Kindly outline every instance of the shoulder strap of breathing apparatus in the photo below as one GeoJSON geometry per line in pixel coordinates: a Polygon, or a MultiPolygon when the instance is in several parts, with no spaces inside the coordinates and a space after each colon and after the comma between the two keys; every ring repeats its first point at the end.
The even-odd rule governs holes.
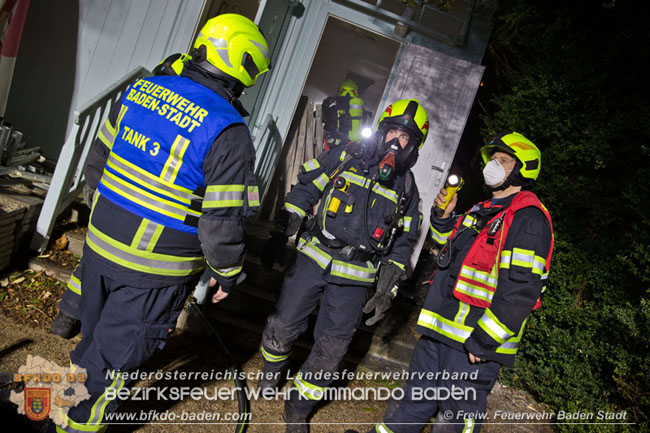
{"type": "MultiPolygon", "coordinates": [[[[403,187],[399,194],[397,212],[392,216],[392,220],[387,229],[388,235],[385,241],[385,245],[382,248],[377,241],[372,239],[365,228],[364,230],[368,242],[375,252],[382,254],[388,251],[397,232],[400,222],[404,216],[408,204],[410,200],[410,192],[414,182],[414,178],[411,170],[406,170],[404,177],[403,187]]],[[[364,208],[364,220],[367,220],[367,210],[370,194],[375,181],[373,180],[369,186],[369,190],[367,196],[364,208]]]]}

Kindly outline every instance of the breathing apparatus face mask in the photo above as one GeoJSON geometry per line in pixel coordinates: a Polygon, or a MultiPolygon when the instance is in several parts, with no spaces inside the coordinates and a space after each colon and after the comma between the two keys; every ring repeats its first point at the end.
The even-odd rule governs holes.
{"type": "Polygon", "coordinates": [[[504,181],[507,173],[503,166],[496,160],[491,160],[484,166],[483,173],[485,184],[490,187],[493,187],[504,181]]]}
{"type": "Polygon", "coordinates": [[[379,164],[379,177],[381,180],[388,181],[392,179],[396,170],[398,155],[402,150],[398,138],[394,138],[387,142],[381,147],[384,151],[383,157],[379,164]]]}
{"type": "MultiPolygon", "coordinates": [[[[411,168],[416,162],[418,155],[418,140],[413,137],[411,133],[397,126],[389,125],[382,130],[382,140],[379,146],[379,156],[382,160],[393,161],[393,172],[411,168]],[[392,130],[393,132],[392,138],[387,141],[386,140],[392,130]],[[404,134],[408,135],[408,140],[404,145],[404,134]]],[[[391,174],[389,178],[380,177],[384,180],[389,180],[393,178],[391,174]]]]}

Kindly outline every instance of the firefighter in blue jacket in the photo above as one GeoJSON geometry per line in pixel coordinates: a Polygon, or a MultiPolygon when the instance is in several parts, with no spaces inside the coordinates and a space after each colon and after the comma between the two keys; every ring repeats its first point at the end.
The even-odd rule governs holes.
{"type": "Polygon", "coordinates": [[[242,15],[226,14],[211,19],[205,24],[195,42],[191,60],[186,62],[180,76],[160,76],[138,80],[129,87],[109,115],[91,149],[84,173],[89,187],[97,186],[82,260],[76,272],[80,283],[82,339],[71,353],[71,361],[87,370],[86,386],[91,398],[70,409],[64,426],[56,426],[56,431],[77,432],[103,431],[106,427],[102,423],[105,413],[115,410],[118,400],[107,400],[107,393],[129,385],[121,375],[110,376],[110,372],[127,372],[137,368],[158,349],[162,347],[199,275],[206,268],[212,272],[213,303],[224,299],[240,277],[245,250],[243,232],[245,218],[253,214],[259,206],[258,190],[253,176],[254,147],[243,116],[247,114],[237,99],[244,88],[254,84],[258,76],[270,68],[270,56],[268,44],[256,25],[242,15]]]}
{"type": "MultiPolygon", "coordinates": [[[[50,328],[51,332],[64,338],[69,339],[77,335],[81,330],[81,323],[80,319],[81,313],[81,287],[80,276],[81,268],[77,267],[71,275],[65,291],[59,304],[59,312],[53,321],[50,328]]],[[[155,67],[152,71],[153,76],[166,75],[179,75],[182,71],[184,63],[192,58],[186,53],[177,53],[168,57],[155,67]]],[[[86,182],[83,189],[84,202],[91,208],[97,185],[95,181],[92,186],[86,182]]],[[[107,153],[100,157],[98,161],[105,163],[107,153]]],[[[94,177],[98,180],[100,173],[96,171],[94,177]]],[[[97,168],[100,165],[95,162],[94,164],[97,168]]],[[[93,158],[90,158],[90,163],[93,164],[93,158]]]]}
{"type": "Polygon", "coordinates": [[[295,265],[287,271],[281,294],[274,311],[268,318],[263,332],[261,350],[264,361],[265,377],[257,385],[264,392],[274,392],[288,363],[293,343],[307,328],[308,316],[321,302],[314,333],[314,344],[310,354],[297,375],[285,406],[284,417],[288,432],[308,432],[307,416],[323,397],[324,390],[333,380],[327,375],[336,372],[364,312],[374,314],[366,323],[371,326],[384,316],[396,292],[396,285],[403,276],[417,238],[420,224],[419,195],[410,168],[415,162],[428,131],[427,113],[416,100],[400,100],[387,107],[380,118],[375,136],[363,144],[354,143],[323,152],[319,157],[303,164],[296,184],[287,196],[276,228],[269,242],[284,245],[288,237],[297,232],[311,208],[320,201],[320,207],[315,216],[306,222],[297,244],[298,253],[295,265]],[[379,271],[376,294],[366,304],[366,290],[374,284],[379,271]]]}
{"type": "MultiPolygon", "coordinates": [[[[486,167],[483,172],[486,184],[493,194],[491,199],[474,205],[467,213],[458,216],[452,213],[457,199],[455,194],[442,215],[431,214],[431,238],[441,248],[438,258],[439,265],[418,320],[417,329],[422,335],[412,355],[409,370],[411,375],[404,386],[404,399],[390,403],[382,422],[370,431],[384,433],[417,433],[438,412],[433,431],[480,432],[482,415],[486,409],[486,399],[496,381],[502,364],[512,368],[528,315],[540,306],[547,279],[553,246],[552,224],[549,212],[531,190],[540,172],[541,156],[539,149],[527,138],[517,132],[506,132],[494,137],[480,151],[486,167]],[[448,392],[456,392],[456,398],[449,397],[448,392]],[[440,398],[431,397],[436,389],[440,398]]],[[[446,192],[443,188],[433,203],[442,205],[446,192]]]]}

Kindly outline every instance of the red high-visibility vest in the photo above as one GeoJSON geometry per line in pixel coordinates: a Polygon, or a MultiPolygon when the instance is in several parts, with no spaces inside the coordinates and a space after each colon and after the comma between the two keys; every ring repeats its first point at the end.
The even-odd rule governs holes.
{"type": "MultiPolygon", "coordinates": [[[[463,261],[453,291],[454,296],[459,300],[476,307],[485,308],[490,307],[494,294],[497,289],[498,276],[500,267],[509,267],[512,254],[504,259],[502,255],[503,249],[515,212],[526,207],[533,206],[539,209],[546,216],[552,232],[552,222],[550,214],[534,193],[527,191],[521,191],[513,199],[510,205],[495,215],[479,232],[463,261]],[[503,218],[499,229],[492,235],[488,234],[491,224],[499,218],[503,218]]],[[[545,279],[548,273],[554,242],[553,236],[549,251],[542,269],[538,270],[541,278],[545,279]]],[[[449,239],[450,241],[458,230],[461,224],[472,225],[474,218],[468,214],[458,219],[449,239]]],[[[539,267],[543,264],[531,260],[531,267],[539,267]]],[[[533,310],[541,306],[541,299],[538,298],[533,310]]]]}

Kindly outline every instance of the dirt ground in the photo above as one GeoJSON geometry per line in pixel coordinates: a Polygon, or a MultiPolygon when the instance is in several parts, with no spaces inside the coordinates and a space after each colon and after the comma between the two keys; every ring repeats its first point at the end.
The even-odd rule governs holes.
{"type": "MultiPolygon", "coordinates": [[[[16,372],[25,361],[28,354],[41,356],[62,366],[68,365],[68,354],[79,340],[78,336],[68,342],[48,332],[51,321],[56,314],[58,301],[65,288],[64,284],[42,274],[28,271],[12,273],[1,278],[0,299],[0,372],[16,372]]],[[[232,381],[172,380],[154,379],[137,382],[135,387],[172,387],[187,386],[205,388],[207,397],[196,399],[186,398],[181,401],[125,401],[117,411],[123,413],[141,413],[155,410],[159,413],[174,413],[178,417],[193,413],[218,413],[222,416],[237,411],[237,402],[234,398],[207,399],[214,396],[214,389],[232,388],[232,381]]],[[[187,372],[221,372],[227,369],[212,341],[185,332],[172,335],[168,340],[167,346],[143,367],[140,371],[187,372]]],[[[511,419],[516,414],[530,414],[551,412],[535,402],[526,392],[502,386],[498,382],[488,400],[488,415],[482,431],[489,433],[524,432],[551,432],[556,431],[548,424],[551,420],[523,424],[511,419]]],[[[365,433],[382,417],[388,401],[369,399],[357,401],[332,401],[323,405],[311,419],[311,432],[343,432],[349,428],[365,433]]],[[[195,432],[225,432],[234,431],[235,425],[221,421],[197,422],[190,426],[177,422],[163,421],[161,414],[158,423],[112,425],[109,431],[120,433],[195,432]]],[[[284,432],[282,418],[283,400],[259,400],[251,402],[251,416],[248,433],[284,432]]],[[[262,363],[259,353],[234,353],[237,362],[243,366],[243,371],[253,375],[261,369],[262,363]]],[[[355,389],[365,387],[394,389],[399,386],[398,382],[354,380],[336,385],[355,389]]],[[[0,403],[0,417],[26,418],[15,414],[16,406],[6,401],[0,403]]],[[[75,258],[59,252],[51,253],[53,258],[62,254],[57,263],[72,270],[75,264],[75,258]]],[[[257,380],[247,380],[247,387],[254,388],[257,380]]],[[[42,422],[34,426],[42,430],[45,426],[42,422]]],[[[430,426],[423,431],[430,431],[430,426]]]]}

